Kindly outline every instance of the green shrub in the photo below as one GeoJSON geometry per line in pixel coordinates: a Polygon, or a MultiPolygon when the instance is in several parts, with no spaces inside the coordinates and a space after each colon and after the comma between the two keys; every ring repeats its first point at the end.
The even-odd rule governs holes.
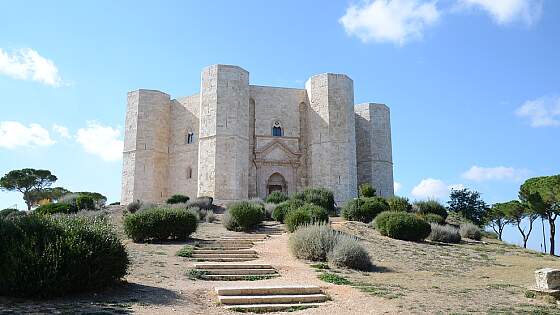
{"type": "Polygon", "coordinates": [[[419,241],[425,239],[431,232],[430,224],[411,213],[387,211],[378,215],[375,220],[375,227],[381,234],[392,238],[410,241],[419,241]]]}
{"type": "Polygon", "coordinates": [[[339,233],[328,226],[324,224],[315,224],[301,227],[292,234],[290,236],[288,244],[291,252],[296,258],[313,261],[326,261],[328,253],[333,249],[337,236],[339,233]]]}
{"type": "Polygon", "coordinates": [[[287,227],[290,232],[294,232],[299,226],[306,225],[312,222],[311,216],[309,212],[307,210],[300,208],[298,208],[287,213],[285,219],[285,223],[287,227]]]}
{"type": "Polygon", "coordinates": [[[450,225],[442,225],[435,223],[431,223],[431,231],[428,237],[429,240],[434,241],[446,243],[460,243],[461,239],[461,236],[458,229],[450,225]]]}
{"type": "Polygon", "coordinates": [[[451,211],[452,212],[449,212],[447,217],[446,219],[446,223],[453,225],[457,227],[458,227],[462,224],[467,223],[473,223],[466,218],[460,213],[451,211]]]}
{"type": "Polygon", "coordinates": [[[428,200],[424,201],[418,201],[414,203],[414,208],[415,212],[422,214],[426,214],[431,213],[439,215],[445,219],[448,215],[447,209],[440,203],[436,200],[428,200]]]}
{"type": "Polygon", "coordinates": [[[379,197],[372,197],[370,198],[359,198],[348,201],[345,205],[342,210],[342,216],[347,220],[360,221],[366,223],[370,222],[380,213],[389,210],[389,205],[383,198],[379,197]]]}
{"type": "Polygon", "coordinates": [[[120,241],[110,224],[103,218],[87,218],[75,216],[67,217],[56,217],[33,214],[16,217],[10,220],[0,220],[0,271],[0,296],[4,295],[22,297],[52,297],[101,288],[121,278],[125,275],[129,262],[125,247],[120,241]]]}
{"type": "Polygon", "coordinates": [[[197,207],[203,210],[212,210],[213,208],[213,197],[203,196],[197,198],[193,200],[189,200],[186,204],[187,208],[190,207],[197,207]]]}
{"type": "Polygon", "coordinates": [[[369,270],[372,266],[371,261],[368,254],[355,237],[349,236],[334,230],[325,224],[317,224],[317,223],[298,228],[290,237],[288,243],[290,251],[296,258],[314,261],[327,261],[336,266],[344,267],[361,270],[369,270]]]}
{"type": "Polygon", "coordinates": [[[17,213],[20,211],[17,209],[9,208],[5,208],[7,209],[0,210],[0,219],[3,219],[9,216],[10,216],[15,213],[17,213]]]}
{"type": "Polygon", "coordinates": [[[497,233],[493,231],[489,231],[483,230],[481,232],[481,236],[486,238],[493,239],[499,239],[499,237],[497,233]]]}
{"type": "Polygon", "coordinates": [[[474,240],[481,240],[482,234],[480,228],[476,225],[472,223],[464,223],[460,225],[460,233],[463,238],[466,238],[474,240]]]}
{"type": "Polygon", "coordinates": [[[93,198],[93,197],[86,195],[79,195],[76,199],[76,206],[78,210],[94,210],[95,208],[95,202],[93,198]]]}
{"type": "Polygon", "coordinates": [[[142,206],[143,205],[142,201],[138,200],[137,200],[130,203],[126,206],[126,209],[128,213],[132,213],[132,214],[137,212],[142,206]]]}
{"type": "Polygon", "coordinates": [[[271,203],[278,204],[287,200],[288,200],[288,196],[285,194],[281,192],[275,191],[268,195],[266,199],[264,200],[268,203],[271,203]]]}
{"type": "Polygon", "coordinates": [[[361,197],[365,197],[367,198],[376,196],[376,190],[371,184],[367,183],[364,183],[359,186],[359,193],[361,197]]]}
{"type": "Polygon", "coordinates": [[[371,269],[372,265],[370,257],[366,250],[361,246],[356,238],[348,235],[340,234],[338,236],[334,246],[329,254],[327,258],[330,263],[336,266],[366,271],[371,269]]]}
{"type": "Polygon", "coordinates": [[[230,204],[227,210],[224,214],[223,223],[226,229],[234,231],[248,231],[257,228],[259,224],[263,221],[264,213],[264,206],[260,204],[248,201],[241,201],[230,204]]]}
{"type": "Polygon", "coordinates": [[[150,240],[160,240],[175,239],[184,240],[188,238],[192,233],[196,231],[197,225],[197,218],[186,210],[169,208],[152,208],[129,214],[124,217],[124,230],[127,236],[133,239],[134,242],[140,242],[150,240]]]}
{"type": "Polygon", "coordinates": [[[394,196],[387,199],[387,202],[391,211],[410,212],[411,212],[413,208],[408,199],[408,198],[396,196],[394,196]]]}
{"type": "Polygon", "coordinates": [[[428,214],[418,214],[418,217],[424,220],[429,223],[434,223],[441,224],[441,225],[445,224],[445,219],[441,216],[436,214],[430,213],[426,213],[428,214]]]}
{"type": "Polygon", "coordinates": [[[316,205],[320,206],[326,209],[329,214],[333,214],[336,213],[336,207],[333,194],[330,190],[323,188],[308,188],[301,192],[294,194],[292,199],[298,199],[306,203],[312,203],[316,205]]]}
{"type": "Polygon", "coordinates": [[[169,204],[185,203],[189,201],[190,198],[187,196],[180,194],[174,194],[176,195],[172,195],[171,197],[167,199],[166,203],[169,204]]]}
{"type": "Polygon", "coordinates": [[[192,245],[186,245],[183,247],[178,251],[177,251],[176,255],[182,257],[192,257],[193,252],[194,250],[194,246],[192,245]]]}
{"type": "Polygon", "coordinates": [[[79,210],[78,209],[77,207],[71,204],[63,203],[50,203],[37,207],[34,211],[35,213],[40,214],[48,214],[65,213],[63,214],[75,213],[79,210]]]}
{"type": "Polygon", "coordinates": [[[289,199],[289,200],[281,203],[276,206],[272,213],[272,218],[277,221],[284,223],[284,220],[287,213],[293,210],[295,210],[305,204],[303,200],[297,199],[289,199]]]}
{"type": "Polygon", "coordinates": [[[295,210],[290,211],[286,214],[285,221],[289,231],[292,232],[296,230],[300,226],[312,223],[327,222],[329,219],[327,211],[323,208],[314,204],[307,203],[295,210]]]}
{"type": "Polygon", "coordinates": [[[272,203],[267,203],[269,202],[265,203],[264,204],[264,208],[265,210],[264,215],[264,219],[267,220],[272,220],[273,218],[273,213],[278,204],[272,203]]]}

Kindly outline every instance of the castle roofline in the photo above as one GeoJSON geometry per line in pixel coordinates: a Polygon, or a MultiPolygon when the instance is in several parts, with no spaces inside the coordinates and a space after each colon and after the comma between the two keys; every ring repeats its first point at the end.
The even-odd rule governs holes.
{"type": "Polygon", "coordinates": [[[340,77],[345,77],[350,80],[353,81],[347,74],[339,73],[335,73],[325,72],[327,73],[322,73],[313,75],[308,79],[310,80],[316,77],[322,76],[335,77],[333,76],[340,77]]]}
{"type": "Polygon", "coordinates": [[[241,67],[236,65],[222,64],[211,64],[213,65],[209,65],[203,68],[203,72],[211,68],[225,68],[241,70],[245,72],[249,73],[248,71],[241,67]]]}
{"type": "Polygon", "coordinates": [[[295,90],[302,91],[306,90],[304,88],[286,87],[269,86],[265,85],[255,85],[251,84],[250,87],[262,88],[273,89],[282,89],[295,90]]]}
{"type": "Polygon", "coordinates": [[[134,93],[137,92],[141,92],[156,93],[160,93],[168,96],[169,98],[170,96],[170,95],[164,92],[158,90],[150,89],[137,89],[135,90],[129,91],[128,94],[134,93]]]}
{"type": "Polygon", "coordinates": [[[356,104],[354,107],[359,109],[364,108],[374,107],[378,107],[386,109],[388,111],[390,111],[390,108],[385,104],[380,103],[366,102],[368,103],[364,103],[356,104]]]}

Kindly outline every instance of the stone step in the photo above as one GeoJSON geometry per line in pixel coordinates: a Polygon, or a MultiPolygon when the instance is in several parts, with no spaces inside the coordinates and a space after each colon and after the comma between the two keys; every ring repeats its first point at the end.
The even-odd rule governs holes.
{"type": "Polygon", "coordinates": [[[323,302],[329,299],[325,294],[307,294],[303,295],[252,295],[230,296],[218,296],[220,303],[228,305],[235,304],[240,304],[244,305],[251,304],[274,304],[287,303],[291,304],[300,303],[304,303],[323,302]]]}
{"type": "Polygon", "coordinates": [[[274,269],[271,265],[267,264],[251,264],[243,263],[245,264],[225,263],[218,263],[212,264],[200,263],[196,263],[198,264],[194,264],[194,268],[199,269],[274,269]]]}
{"type": "Polygon", "coordinates": [[[197,249],[206,250],[245,250],[250,249],[253,247],[251,246],[221,246],[210,245],[206,246],[196,247],[195,250],[197,249]]]}
{"type": "Polygon", "coordinates": [[[203,274],[202,279],[206,280],[219,281],[247,281],[262,280],[258,278],[261,278],[266,279],[279,276],[276,272],[272,274],[252,275],[204,275],[203,274]]]}
{"type": "Polygon", "coordinates": [[[196,247],[193,251],[194,254],[256,254],[258,253],[254,250],[246,249],[238,249],[240,250],[234,249],[196,249],[196,247]]]}
{"type": "Polygon", "coordinates": [[[295,310],[303,309],[307,308],[318,307],[322,305],[322,303],[303,303],[299,304],[260,304],[238,305],[228,305],[224,306],[224,308],[238,311],[243,312],[251,312],[260,313],[281,311],[294,309],[295,310]]]}
{"type": "Polygon", "coordinates": [[[234,269],[198,269],[196,270],[201,270],[205,272],[206,274],[211,275],[258,275],[275,274],[278,272],[274,269],[241,269],[238,268],[234,269]]]}
{"type": "Polygon", "coordinates": [[[243,257],[239,258],[229,257],[203,257],[199,258],[193,258],[198,261],[213,262],[244,262],[254,260],[258,258],[256,257],[243,257]]]}
{"type": "Polygon", "coordinates": [[[311,285],[276,285],[272,286],[257,286],[259,287],[251,286],[223,287],[219,287],[215,288],[216,293],[221,296],[226,296],[231,295],[235,296],[244,295],[263,295],[284,294],[288,295],[303,294],[318,294],[322,293],[321,288],[317,286],[311,285]]]}
{"type": "Polygon", "coordinates": [[[251,253],[194,253],[190,256],[193,258],[258,258],[258,256],[255,252],[255,254],[251,253]]]}
{"type": "Polygon", "coordinates": [[[239,239],[244,240],[263,240],[268,238],[268,235],[264,234],[259,234],[261,235],[235,235],[221,236],[220,239],[237,240],[239,239]]]}

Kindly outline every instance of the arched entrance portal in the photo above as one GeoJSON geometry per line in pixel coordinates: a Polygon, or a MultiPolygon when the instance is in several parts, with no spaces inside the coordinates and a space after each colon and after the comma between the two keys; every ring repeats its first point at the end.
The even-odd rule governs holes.
{"type": "Polygon", "coordinates": [[[283,176],[279,173],[273,173],[269,178],[267,182],[267,195],[272,193],[273,192],[278,191],[287,194],[288,190],[287,189],[286,181],[283,176]]]}

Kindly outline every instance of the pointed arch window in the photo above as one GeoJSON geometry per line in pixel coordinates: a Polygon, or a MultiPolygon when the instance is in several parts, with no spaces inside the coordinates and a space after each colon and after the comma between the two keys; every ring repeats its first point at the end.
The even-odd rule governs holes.
{"type": "Polygon", "coordinates": [[[274,121],[272,128],[272,136],[278,137],[282,137],[283,135],[283,130],[280,122],[278,121],[274,121]]]}
{"type": "Polygon", "coordinates": [[[187,167],[186,172],[186,177],[187,179],[191,179],[192,177],[192,169],[191,167],[187,167]]]}

